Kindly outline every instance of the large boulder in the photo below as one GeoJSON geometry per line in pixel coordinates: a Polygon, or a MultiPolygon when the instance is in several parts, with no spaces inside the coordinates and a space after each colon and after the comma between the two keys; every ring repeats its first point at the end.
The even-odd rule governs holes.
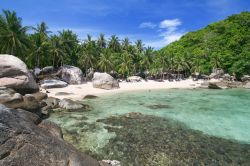
{"type": "Polygon", "coordinates": [[[94,76],[92,80],[93,86],[95,88],[105,89],[108,90],[116,88],[119,88],[119,84],[117,80],[116,80],[110,75],[106,73],[102,73],[96,72],[95,71],[94,76]]]}
{"type": "Polygon", "coordinates": [[[27,68],[26,64],[18,58],[12,55],[2,55],[1,53],[0,58],[0,86],[3,86],[7,87],[12,88],[18,92],[22,94],[37,92],[39,89],[39,88],[34,79],[32,75],[27,68]]]}
{"type": "Polygon", "coordinates": [[[38,116],[32,113],[22,110],[16,110],[10,109],[0,104],[0,132],[1,130],[0,139],[0,165],[4,166],[11,165],[16,166],[20,165],[25,166],[36,166],[40,165],[53,166],[99,166],[98,161],[80,152],[75,148],[71,145],[63,140],[60,129],[56,124],[48,123],[49,122],[40,123],[41,121],[38,116]]]}
{"type": "Polygon", "coordinates": [[[31,94],[27,94],[23,96],[12,89],[4,87],[0,87],[0,104],[3,104],[8,107],[16,109],[17,108],[25,109],[25,110],[36,113],[40,114],[40,110],[41,106],[38,100],[31,94]]]}
{"type": "Polygon", "coordinates": [[[58,80],[50,79],[52,80],[43,80],[41,83],[41,88],[45,89],[56,88],[62,88],[68,86],[68,84],[66,82],[58,80]]]}
{"type": "Polygon", "coordinates": [[[81,70],[77,67],[66,65],[65,65],[61,67],[58,72],[58,75],[61,79],[62,80],[68,83],[69,84],[82,84],[83,82],[83,74],[81,70]]]}

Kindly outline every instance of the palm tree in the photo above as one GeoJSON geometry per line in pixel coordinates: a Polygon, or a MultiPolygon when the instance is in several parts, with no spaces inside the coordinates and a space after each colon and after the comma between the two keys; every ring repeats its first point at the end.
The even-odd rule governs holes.
{"type": "Polygon", "coordinates": [[[119,52],[120,50],[120,46],[119,39],[116,35],[112,35],[110,41],[109,42],[109,46],[108,47],[114,51],[112,52],[119,52]]]}
{"type": "Polygon", "coordinates": [[[139,53],[143,52],[144,48],[143,49],[144,46],[142,42],[142,40],[138,40],[135,42],[135,46],[139,53]]]}
{"type": "Polygon", "coordinates": [[[36,28],[32,28],[35,30],[35,34],[32,34],[30,38],[31,38],[33,44],[33,48],[31,50],[30,57],[32,60],[34,56],[35,58],[35,64],[33,64],[37,67],[42,67],[40,66],[42,62],[42,66],[44,66],[48,63],[45,62],[49,60],[48,59],[46,56],[48,55],[49,47],[49,42],[48,33],[49,35],[50,31],[48,31],[48,27],[47,26],[43,21],[40,25],[39,23],[36,28]]]}
{"type": "Polygon", "coordinates": [[[104,34],[101,33],[97,41],[97,43],[98,47],[102,49],[106,48],[106,40],[104,34]]]}
{"type": "Polygon", "coordinates": [[[123,40],[122,41],[122,48],[127,51],[128,51],[130,43],[129,39],[127,37],[123,40]]]}
{"type": "Polygon", "coordinates": [[[23,28],[22,23],[22,19],[19,17],[17,17],[16,12],[12,12],[7,10],[3,10],[3,15],[0,15],[0,52],[3,53],[10,54],[18,56],[24,60],[24,56],[25,52],[30,45],[30,41],[28,39],[26,32],[28,31],[29,27],[25,26],[23,28]]]}
{"type": "Polygon", "coordinates": [[[112,55],[111,52],[110,52],[106,50],[105,52],[101,53],[98,65],[101,70],[105,72],[109,72],[108,73],[113,69],[113,63],[111,55],[112,55]]]}
{"type": "Polygon", "coordinates": [[[65,56],[66,58],[66,54],[65,50],[62,45],[62,42],[58,36],[54,35],[51,38],[50,42],[50,46],[51,46],[50,52],[53,57],[53,66],[57,66],[61,65],[62,66],[64,62],[65,56]]]}
{"type": "Polygon", "coordinates": [[[123,78],[127,78],[125,77],[130,74],[132,65],[132,57],[127,53],[129,52],[125,51],[121,54],[120,61],[118,72],[121,74],[122,74],[123,78]]]}

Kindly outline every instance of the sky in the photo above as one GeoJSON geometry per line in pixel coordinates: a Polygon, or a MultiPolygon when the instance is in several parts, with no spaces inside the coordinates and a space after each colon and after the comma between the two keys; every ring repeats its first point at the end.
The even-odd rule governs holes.
{"type": "Polygon", "coordinates": [[[112,35],[117,35],[120,39],[127,37],[133,42],[140,38],[145,44],[145,46],[151,46],[158,49],[167,45],[172,42],[177,40],[182,36],[188,32],[200,29],[211,23],[224,19],[233,14],[237,14],[243,11],[250,11],[250,0],[0,0],[0,9],[13,10],[17,12],[17,15],[23,19],[23,25],[34,26],[43,21],[46,22],[50,29],[49,30],[55,33],[64,29],[69,29],[78,34],[80,39],[84,40],[89,33],[93,38],[97,38],[103,32],[108,39],[112,35]]]}

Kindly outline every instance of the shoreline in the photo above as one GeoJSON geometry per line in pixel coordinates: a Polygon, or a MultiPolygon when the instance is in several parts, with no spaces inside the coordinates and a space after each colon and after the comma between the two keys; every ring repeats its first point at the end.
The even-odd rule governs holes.
{"type": "MultiPolygon", "coordinates": [[[[47,89],[49,97],[53,97],[61,99],[68,98],[66,99],[79,100],[83,100],[83,99],[86,95],[90,95],[101,96],[107,94],[112,94],[129,91],[151,90],[170,89],[190,89],[199,88],[204,81],[205,80],[194,81],[191,79],[186,79],[188,80],[174,81],[170,82],[165,80],[164,82],[159,82],[151,80],[147,81],[135,82],[120,82],[119,84],[120,88],[116,89],[108,90],[93,88],[92,83],[93,82],[88,82],[83,84],[77,85],[68,85],[67,87],[61,88],[57,88],[47,89]],[[57,92],[70,93],[68,94],[60,95],[56,95],[57,92]]],[[[42,92],[45,92],[44,88],[43,90],[42,88],[42,92]]]]}

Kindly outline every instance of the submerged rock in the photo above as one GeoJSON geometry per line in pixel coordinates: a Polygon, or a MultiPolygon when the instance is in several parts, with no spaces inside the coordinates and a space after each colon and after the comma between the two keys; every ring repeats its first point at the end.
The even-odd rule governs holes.
{"type": "Polygon", "coordinates": [[[74,93],[62,92],[59,92],[55,93],[55,96],[63,96],[70,95],[74,95],[74,93]]]}
{"type": "Polygon", "coordinates": [[[0,58],[0,86],[3,86],[14,89],[15,90],[19,93],[24,94],[37,92],[39,89],[39,88],[34,79],[32,75],[27,68],[26,64],[18,58],[12,55],[2,55],[1,53],[0,58]]]}
{"type": "Polygon", "coordinates": [[[94,76],[92,80],[93,87],[96,88],[104,89],[108,90],[112,89],[119,88],[119,84],[117,80],[116,80],[110,75],[106,73],[102,73],[96,72],[95,71],[94,76]]]}
{"type": "Polygon", "coordinates": [[[82,104],[69,99],[62,99],[59,103],[59,107],[65,109],[69,111],[86,111],[89,107],[86,105],[84,105],[82,104]]]}
{"type": "Polygon", "coordinates": [[[93,99],[98,98],[98,96],[92,95],[86,95],[86,97],[85,95],[83,99],[93,99]]]}
{"type": "Polygon", "coordinates": [[[153,105],[148,105],[145,107],[152,109],[158,109],[171,108],[169,105],[157,104],[153,105]]]}
{"type": "MultiPolygon", "coordinates": [[[[249,165],[250,161],[250,145],[237,142],[204,134],[201,132],[187,128],[185,125],[176,121],[158,117],[133,113],[133,115],[129,114],[98,120],[100,122],[107,124],[106,129],[110,132],[115,133],[116,137],[110,139],[107,145],[100,150],[103,154],[96,154],[100,158],[111,158],[121,161],[121,165],[155,165],[159,166],[174,165],[249,165]]],[[[94,151],[92,155],[95,155],[94,151]]]]}
{"type": "Polygon", "coordinates": [[[45,122],[38,125],[41,121],[38,116],[32,113],[26,111],[9,109],[2,105],[0,105],[0,132],[1,130],[0,139],[0,165],[10,165],[33,166],[43,165],[50,166],[59,166],[63,165],[72,166],[99,166],[98,162],[92,158],[80,152],[72,146],[59,137],[60,135],[53,134],[57,129],[56,125],[49,124],[45,122]]]}

